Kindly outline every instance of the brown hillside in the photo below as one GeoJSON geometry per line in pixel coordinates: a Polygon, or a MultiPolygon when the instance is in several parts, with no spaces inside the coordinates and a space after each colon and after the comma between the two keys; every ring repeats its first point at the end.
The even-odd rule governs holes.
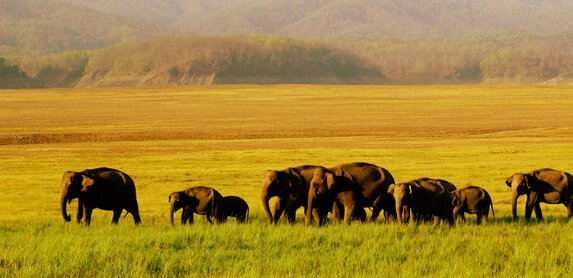
{"type": "Polygon", "coordinates": [[[383,83],[383,77],[378,70],[367,65],[354,55],[319,44],[279,38],[259,37],[244,38],[237,37],[214,38],[210,37],[170,37],[138,43],[127,44],[104,49],[93,56],[87,66],[84,75],[78,83],[77,87],[123,86],[202,85],[213,84],[244,83],[383,83]]]}

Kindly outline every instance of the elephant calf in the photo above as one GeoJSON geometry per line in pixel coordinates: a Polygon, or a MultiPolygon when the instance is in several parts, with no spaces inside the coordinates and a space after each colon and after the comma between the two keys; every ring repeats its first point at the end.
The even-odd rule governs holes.
{"type": "Polygon", "coordinates": [[[451,192],[452,203],[453,207],[453,213],[454,217],[461,217],[465,221],[464,213],[475,214],[477,215],[477,225],[481,224],[482,216],[487,222],[490,207],[491,207],[493,216],[496,217],[493,208],[492,199],[486,190],[480,187],[474,186],[466,186],[468,187],[461,188],[451,192]]]}
{"type": "Polygon", "coordinates": [[[212,188],[204,186],[198,186],[189,188],[183,191],[174,192],[169,195],[169,203],[171,204],[170,211],[170,221],[173,226],[174,224],[174,213],[183,207],[183,211],[181,217],[181,222],[184,226],[188,222],[193,223],[193,214],[205,215],[209,223],[213,223],[211,217],[215,217],[215,222],[220,222],[217,211],[219,207],[220,203],[223,198],[221,194],[216,190],[212,188]]]}
{"type": "Polygon", "coordinates": [[[225,196],[221,201],[218,211],[218,217],[222,222],[226,221],[228,217],[232,217],[236,218],[237,222],[241,223],[245,223],[247,220],[249,212],[249,207],[245,200],[239,197],[235,196],[225,196]]]}
{"type": "Polygon", "coordinates": [[[412,223],[419,219],[429,217],[434,218],[434,226],[441,220],[447,221],[451,225],[455,224],[452,212],[451,195],[451,190],[455,189],[454,185],[444,180],[427,178],[420,178],[405,183],[391,184],[387,192],[394,196],[396,207],[396,212],[398,212],[398,223],[402,224],[406,221],[406,217],[409,217],[412,223]]]}

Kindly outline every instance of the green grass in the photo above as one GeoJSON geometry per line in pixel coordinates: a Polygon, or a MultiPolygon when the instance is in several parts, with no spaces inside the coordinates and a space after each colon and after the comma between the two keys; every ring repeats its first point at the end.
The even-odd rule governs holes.
{"type": "Polygon", "coordinates": [[[135,229],[132,225],[95,225],[89,228],[78,225],[55,223],[50,219],[37,222],[25,221],[18,223],[3,221],[1,233],[3,240],[0,255],[0,268],[6,276],[42,277],[51,276],[195,276],[199,277],[208,276],[320,276],[324,277],[355,276],[472,276],[568,276],[572,268],[572,252],[569,244],[573,238],[570,225],[562,219],[551,219],[541,223],[500,223],[485,226],[461,225],[451,229],[445,226],[433,228],[429,225],[365,224],[305,228],[302,224],[270,226],[257,219],[246,225],[231,223],[219,227],[203,223],[191,226],[174,228],[164,223],[148,223],[135,229]]]}
{"type": "MultiPolygon", "coordinates": [[[[573,268],[571,247],[573,227],[565,218],[566,208],[561,205],[541,205],[546,219],[541,222],[512,221],[510,217],[510,191],[503,183],[512,173],[547,167],[573,172],[573,98],[572,87],[496,86],[378,87],[374,86],[226,86],[154,89],[24,90],[0,91],[0,149],[0,200],[0,275],[9,277],[84,276],[174,277],[179,276],[317,276],[326,277],[383,276],[567,276],[573,268]],[[328,225],[322,228],[282,224],[275,227],[266,224],[259,200],[260,184],[265,170],[304,164],[334,165],[353,161],[366,161],[386,167],[398,182],[424,176],[447,179],[460,187],[471,183],[486,188],[492,196],[497,218],[483,226],[475,226],[475,215],[452,228],[378,223],[346,226],[328,225]],[[63,223],[59,210],[59,184],[63,172],[102,166],[120,169],[134,177],[143,224],[135,229],[131,216],[121,219],[118,226],[111,226],[111,212],[95,210],[90,228],[73,223],[63,223]],[[203,217],[197,216],[196,226],[168,226],[168,193],[197,185],[214,186],[224,195],[237,195],[246,199],[252,209],[249,224],[208,225],[203,217]]],[[[522,198],[518,212],[522,218],[524,210],[522,198]]],[[[75,215],[74,201],[67,210],[75,215]]]]}

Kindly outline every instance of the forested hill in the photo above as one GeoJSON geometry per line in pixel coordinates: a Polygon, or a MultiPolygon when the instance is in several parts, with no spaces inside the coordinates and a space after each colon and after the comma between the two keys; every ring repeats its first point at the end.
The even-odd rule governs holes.
{"type": "Polygon", "coordinates": [[[573,79],[573,1],[561,0],[347,0],[279,0],[273,1],[231,0],[0,0],[0,58],[4,62],[0,71],[0,87],[41,86],[90,86],[112,84],[174,84],[235,82],[264,83],[372,82],[371,67],[388,83],[404,84],[515,83],[571,83],[573,79]],[[209,36],[209,45],[215,41],[231,43],[228,47],[217,44],[207,60],[190,55],[186,56],[176,64],[170,53],[170,45],[164,45],[151,55],[147,49],[167,37],[181,51],[203,36],[209,36]],[[140,68],[117,66],[124,58],[153,66],[143,75],[140,68]],[[287,69],[276,63],[277,57],[289,65],[287,69]],[[114,51],[125,53],[122,57],[113,57],[114,51]],[[170,77],[166,73],[169,66],[174,68],[170,77]],[[241,57],[237,49],[250,54],[241,57]],[[326,55],[328,62],[318,63],[326,55]],[[345,72],[341,67],[345,65],[351,67],[345,72]],[[128,78],[133,71],[138,72],[136,76],[128,78]],[[184,41],[177,44],[174,36],[184,41]],[[233,58],[242,57],[240,64],[233,58]],[[286,48],[278,47],[285,42],[286,48]],[[229,49],[235,49],[231,56],[229,49]]]}
{"type": "Polygon", "coordinates": [[[114,47],[100,51],[90,59],[83,76],[77,85],[81,87],[102,86],[154,86],[191,84],[195,85],[237,83],[343,83],[347,84],[382,83],[383,78],[378,69],[372,66],[369,67],[355,55],[330,48],[320,44],[284,39],[261,37],[239,38],[185,37],[171,37],[114,47]]]}
{"type": "Polygon", "coordinates": [[[3,87],[53,87],[144,86],[187,85],[201,85],[235,83],[265,84],[280,83],[379,84],[386,82],[377,67],[372,66],[353,53],[332,48],[320,43],[269,37],[213,37],[179,36],[159,38],[141,42],[127,43],[90,52],[78,51],[44,56],[38,60],[34,59],[22,61],[25,77],[12,65],[5,65],[6,71],[10,70],[11,76],[20,78],[3,87]]]}

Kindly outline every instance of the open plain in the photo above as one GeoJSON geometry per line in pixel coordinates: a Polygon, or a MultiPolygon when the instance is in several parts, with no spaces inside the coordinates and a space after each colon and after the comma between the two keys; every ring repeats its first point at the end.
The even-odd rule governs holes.
{"type": "MultiPolygon", "coordinates": [[[[513,173],[548,167],[573,173],[573,86],[405,86],[236,85],[197,87],[0,90],[0,276],[36,277],[61,276],[131,277],[278,276],[334,277],[455,276],[541,276],[558,277],[569,276],[573,269],[573,224],[567,221],[564,205],[542,205],[545,220],[524,222],[524,196],[518,206],[519,220],[515,221],[510,216],[511,191],[503,182],[513,173]],[[471,184],[485,187],[493,198],[496,218],[481,226],[476,226],[474,216],[454,227],[387,223],[381,218],[377,223],[304,227],[300,209],[297,224],[270,226],[265,218],[260,201],[260,184],[265,170],[307,164],[330,166],[353,161],[371,162],[388,169],[398,182],[425,176],[446,179],[460,187],[471,184]],[[119,169],[129,174],[135,181],[143,225],[135,227],[131,215],[121,219],[118,226],[111,226],[111,212],[95,210],[91,227],[63,221],[59,208],[60,179],[65,170],[81,170],[103,166],[119,169]],[[242,225],[233,222],[210,226],[201,215],[192,226],[169,225],[168,193],[197,185],[212,186],[224,195],[239,195],[247,201],[251,209],[249,223],[242,225]]],[[[75,200],[67,210],[75,215],[75,200]]]]}

